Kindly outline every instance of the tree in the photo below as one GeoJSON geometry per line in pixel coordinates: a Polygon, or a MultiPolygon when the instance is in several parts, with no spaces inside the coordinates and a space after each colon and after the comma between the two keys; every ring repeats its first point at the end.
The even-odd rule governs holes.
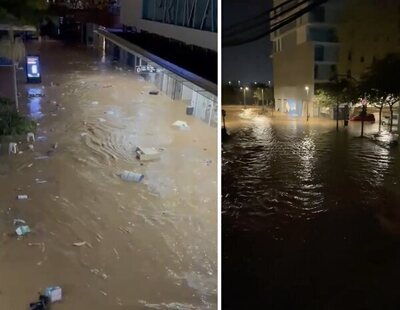
{"type": "Polygon", "coordinates": [[[36,25],[40,21],[42,14],[48,7],[46,0],[0,0],[0,22],[7,21],[14,18],[23,23],[36,25]]]}
{"type": "Polygon", "coordinates": [[[390,127],[389,131],[392,131],[393,119],[393,108],[396,103],[400,101],[400,86],[398,81],[400,80],[400,55],[394,54],[390,54],[384,58],[373,63],[369,69],[364,75],[360,84],[360,87],[373,102],[381,102],[388,105],[390,110],[390,127]]]}
{"type": "Polygon", "coordinates": [[[339,79],[339,76],[335,76],[330,83],[320,85],[316,92],[315,100],[317,104],[323,107],[336,107],[336,126],[337,132],[339,129],[339,105],[342,103],[346,103],[355,102],[357,97],[356,88],[355,82],[346,78],[339,79]]]}
{"type": "Polygon", "coordinates": [[[274,99],[273,94],[273,89],[270,87],[258,87],[253,93],[253,99],[254,97],[257,101],[258,102],[263,101],[262,103],[263,109],[264,107],[264,101],[268,103],[267,104],[270,102],[274,99]]]}
{"type": "Polygon", "coordinates": [[[379,91],[375,89],[370,89],[369,92],[365,92],[365,98],[375,106],[379,111],[379,120],[378,131],[380,134],[381,130],[382,118],[382,113],[383,109],[387,104],[387,103],[384,97],[382,97],[379,91]]]}

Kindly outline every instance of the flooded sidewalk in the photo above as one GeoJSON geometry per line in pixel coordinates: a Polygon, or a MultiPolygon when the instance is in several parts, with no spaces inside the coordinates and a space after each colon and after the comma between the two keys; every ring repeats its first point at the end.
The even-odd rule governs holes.
{"type": "Polygon", "coordinates": [[[19,138],[19,155],[7,156],[8,145],[3,141],[0,158],[0,279],[0,309],[24,309],[37,298],[37,293],[49,286],[57,285],[63,288],[63,302],[53,305],[55,309],[216,309],[217,293],[217,130],[193,117],[185,115],[185,104],[173,101],[161,93],[155,96],[148,93],[156,88],[142,76],[111,65],[84,48],[65,46],[61,43],[48,41],[39,46],[30,46],[31,52],[40,47],[43,79],[42,84],[19,84],[21,110],[38,123],[35,143],[26,143],[26,137],[19,138]],[[161,157],[158,161],[138,161],[135,151],[138,146],[155,148],[161,157]],[[143,181],[138,183],[125,182],[117,175],[126,169],[145,175],[143,181]],[[16,237],[13,219],[23,219],[32,231],[24,236],[16,237]],[[171,126],[177,120],[186,121],[191,129],[182,131],[171,126]],[[18,200],[16,195],[27,195],[28,199],[18,200]],[[28,144],[33,144],[34,150],[29,149],[28,144]]]}

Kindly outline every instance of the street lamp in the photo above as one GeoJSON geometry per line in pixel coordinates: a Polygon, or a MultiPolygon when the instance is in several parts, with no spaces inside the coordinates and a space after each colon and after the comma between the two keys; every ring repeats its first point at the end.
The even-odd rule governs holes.
{"type": "Polygon", "coordinates": [[[239,79],[238,81],[238,85],[242,84],[241,83],[239,79]]]}
{"type": "Polygon", "coordinates": [[[231,85],[231,81],[228,81],[228,84],[231,85]]]}
{"type": "Polygon", "coordinates": [[[262,111],[264,112],[265,111],[264,98],[264,90],[265,89],[261,88],[262,96],[262,111]]]}
{"type": "Polygon", "coordinates": [[[240,87],[241,90],[243,90],[244,106],[244,109],[246,109],[246,91],[250,89],[247,87],[240,87]]]}
{"type": "Polygon", "coordinates": [[[307,123],[309,120],[309,102],[308,98],[309,92],[309,87],[307,86],[305,86],[305,90],[307,94],[307,104],[306,102],[307,106],[305,107],[307,107],[306,111],[307,115],[307,123]]]}

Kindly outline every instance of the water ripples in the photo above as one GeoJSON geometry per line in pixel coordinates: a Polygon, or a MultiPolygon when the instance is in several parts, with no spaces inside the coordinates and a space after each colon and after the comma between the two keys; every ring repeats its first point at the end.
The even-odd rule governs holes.
{"type": "Polygon", "coordinates": [[[233,226],[246,230],[250,227],[255,230],[259,224],[264,228],[268,226],[282,226],[289,219],[310,220],[317,214],[326,212],[333,208],[352,206],[377,205],[380,188],[391,173],[395,157],[390,151],[364,139],[357,138],[346,132],[337,133],[331,128],[294,124],[290,122],[275,124],[265,117],[257,117],[257,119],[234,132],[232,141],[224,145],[222,158],[223,176],[223,212],[225,217],[234,220],[233,226]],[[268,222],[263,221],[265,217],[271,218],[268,222]]]}

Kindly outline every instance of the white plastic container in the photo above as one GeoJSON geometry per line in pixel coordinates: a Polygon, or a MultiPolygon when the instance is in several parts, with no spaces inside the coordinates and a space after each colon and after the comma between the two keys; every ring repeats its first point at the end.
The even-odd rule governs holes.
{"type": "Polygon", "coordinates": [[[62,291],[61,287],[57,286],[53,286],[55,287],[49,287],[45,289],[45,295],[49,298],[51,303],[57,302],[62,300],[62,291]]]}
{"type": "Polygon", "coordinates": [[[143,174],[137,173],[130,171],[125,170],[119,175],[122,180],[129,182],[140,182],[143,180],[144,176],[143,174]]]}
{"type": "Polygon", "coordinates": [[[19,200],[24,200],[28,199],[28,195],[18,195],[17,198],[19,200]]]}

